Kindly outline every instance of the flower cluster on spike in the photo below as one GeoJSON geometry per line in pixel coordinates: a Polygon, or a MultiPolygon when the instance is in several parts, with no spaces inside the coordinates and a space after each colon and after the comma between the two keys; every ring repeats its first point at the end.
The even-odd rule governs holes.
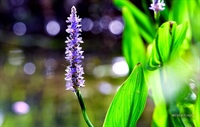
{"type": "Polygon", "coordinates": [[[78,17],[76,13],[77,13],[76,8],[73,6],[71,9],[71,13],[66,22],[70,24],[66,30],[66,32],[70,34],[66,41],[65,40],[66,46],[66,50],[65,55],[66,55],[65,59],[70,62],[70,64],[66,69],[66,78],[65,76],[66,84],[66,88],[67,90],[71,90],[75,92],[79,87],[83,87],[85,81],[83,76],[82,76],[84,73],[82,65],[82,59],[84,58],[82,54],[83,54],[83,51],[81,51],[80,43],[83,43],[82,39],[80,36],[81,28],[80,21],[81,23],[81,18],[78,17]]]}
{"type": "Polygon", "coordinates": [[[164,7],[165,5],[164,0],[153,0],[153,2],[149,8],[150,9],[154,11],[155,13],[159,13],[157,12],[161,11],[165,9],[164,7]]]}

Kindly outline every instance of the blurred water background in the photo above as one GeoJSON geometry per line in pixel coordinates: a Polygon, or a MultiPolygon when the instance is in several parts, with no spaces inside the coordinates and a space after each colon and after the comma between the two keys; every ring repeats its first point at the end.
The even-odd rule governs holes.
{"type": "MultiPolygon", "coordinates": [[[[84,43],[82,45],[84,52],[85,59],[83,61],[85,72],[86,87],[81,89],[87,109],[88,114],[91,120],[96,127],[102,126],[105,115],[115,93],[120,84],[124,82],[128,75],[129,69],[121,53],[121,39],[124,26],[120,11],[114,7],[111,0],[34,0],[1,0],[0,3],[0,127],[86,127],[77,99],[74,93],[70,91],[66,91],[64,77],[66,67],[69,63],[64,59],[65,55],[65,41],[68,34],[64,31],[67,27],[66,20],[70,13],[70,10],[73,5],[77,8],[78,14],[82,19],[82,35],[84,43]]],[[[144,113],[138,123],[138,126],[144,127],[150,125],[153,104],[151,100],[148,100],[144,113]]]]}

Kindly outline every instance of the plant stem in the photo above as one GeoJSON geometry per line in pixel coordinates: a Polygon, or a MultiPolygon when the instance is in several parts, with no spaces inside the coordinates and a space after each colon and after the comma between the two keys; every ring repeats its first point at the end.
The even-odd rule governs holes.
{"type": "Polygon", "coordinates": [[[88,117],[86,111],[86,107],[85,107],[83,99],[79,89],[75,89],[77,90],[75,91],[80,105],[84,119],[87,124],[89,127],[93,127],[93,126],[88,117]]]}
{"type": "Polygon", "coordinates": [[[158,12],[154,12],[154,18],[156,22],[156,27],[158,30],[159,26],[159,23],[160,13],[158,12]]]}

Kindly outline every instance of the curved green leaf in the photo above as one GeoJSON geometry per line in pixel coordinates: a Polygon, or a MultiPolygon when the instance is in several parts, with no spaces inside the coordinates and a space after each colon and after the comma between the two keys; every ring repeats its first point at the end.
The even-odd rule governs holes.
{"type": "Polygon", "coordinates": [[[148,16],[147,16],[134,5],[129,1],[127,0],[113,0],[113,2],[115,5],[116,6],[120,9],[124,8],[122,7],[127,7],[130,11],[133,16],[134,17],[141,34],[148,43],[152,43],[154,36],[156,32],[156,31],[149,19],[148,16]]]}
{"type": "Polygon", "coordinates": [[[176,26],[177,25],[173,25],[171,28],[171,22],[166,22],[164,23],[160,26],[156,35],[152,50],[152,53],[150,57],[147,65],[148,69],[153,70],[154,70],[160,67],[161,65],[162,67],[163,62],[167,62],[169,58],[169,55],[171,51],[171,48],[170,50],[172,43],[172,30],[174,30],[174,26],[176,26]]]}
{"type": "Polygon", "coordinates": [[[141,64],[137,64],[137,65],[132,72],[129,77],[122,85],[117,92],[110,106],[105,119],[103,126],[106,127],[132,127],[136,126],[136,123],[140,117],[143,111],[146,104],[147,94],[148,96],[148,91],[144,77],[144,73],[141,64]]]}
{"type": "Polygon", "coordinates": [[[158,52],[155,45],[156,45],[154,40],[153,44],[152,44],[148,46],[152,46],[151,50],[151,54],[148,61],[147,66],[148,69],[151,70],[155,70],[159,68],[160,68],[161,64],[161,60],[159,54],[156,52],[158,52]]]}
{"type": "Polygon", "coordinates": [[[124,17],[125,26],[123,34],[123,41],[122,45],[123,51],[124,56],[129,66],[130,70],[132,70],[136,64],[140,62],[140,63],[144,64],[145,62],[146,57],[145,52],[145,47],[141,38],[139,34],[139,31],[136,23],[133,16],[132,15],[130,11],[127,7],[123,7],[122,9],[123,19],[124,17]]]}
{"type": "Polygon", "coordinates": [[[177,26],[178,25],[174,22],[165,22],[160,26],[156,35],[152,50],[152,51],[147,64],[147,68],[150,70],[154,70],[160,67],[168,62],[176,56],[177,56],[179,50],[186,36],[187,28],[187,22],[177,26]]]}
{"type": "MultiPolygon", "coordinates": [[[[180,23],[181,23],[186,20],[187,21],[188,21],[187,25],[188,29],[186,35],[185,40],[182,45],[181,48],[182,53],[189,49],[190,47],[192,38],[194,38],[194,33],[192,36],[192,29],[191,29],[194,24],[190,18],[190,15],[192,11],[188,9],[190,8],[189,5],[193,4],[197,5],[195,3],[196,0],[188,0],[178,1],[174,0],[176,1],[172,1],[172,6],[170,10],[169,17],[170,20],[175,21],[179,24],[180,23]]],[[[198,14],[200,13],[196,12],[195,12],[195,20],[197,16],[198,19],[197,13],[198,14]]],[[[195,6],[192,6],[192,8],[195,8],[195,6]]],[[[197,28],[196,26],[195,30],[197,28]]],[[[186,24],[185,22],[184,24],[186,24]]]]}
{"type": "Polygon", "coordinates": [[[172,40],[170,24],[172,23],[169,22],[165,22],[167,23],[161,24],[163,25],[159,28],[158,33],[156,37],[156,49],[160,57],[161,62],[167,62],[169,58],[170,50],[170,48],[172,44],[172,40]]]}
{"type": "Polygon", "coordinates": [[[172,42],[173,44],[171,48],[171,53],[170,57],[172,58],[175,57],[178,52],[180,48],[183,43],[184,40],[186,36],[188,26],[188,22],[184,22],[183,24],[178,25],[173,33],[173,42],[172,42]]]}

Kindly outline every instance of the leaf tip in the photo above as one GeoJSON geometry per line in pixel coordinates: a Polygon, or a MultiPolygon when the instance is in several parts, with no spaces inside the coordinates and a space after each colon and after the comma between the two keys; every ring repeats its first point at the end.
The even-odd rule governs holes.
{"type": "Polygon", "coordinates": [[[138,64],[137,62],[137,66],[140,66],[141,65],[140,61],[138,64]]]}

